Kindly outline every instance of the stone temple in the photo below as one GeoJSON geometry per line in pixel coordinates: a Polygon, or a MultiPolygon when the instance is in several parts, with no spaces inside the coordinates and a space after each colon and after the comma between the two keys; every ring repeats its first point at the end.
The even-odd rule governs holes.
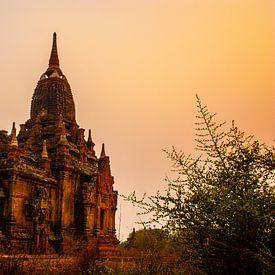
{"type": "Polygon", "coordinates": [[[118,192],[113,190],[114,180],[111,174],[109,158],[105,153],[104,145],[103,143],[100,158],[96,156],[90,130],[86,141],[84,135],[84,129],[79,127],[75,118],[75,106],[71,89],[66,77],[60,68],[57,49],[56,34],[54,33],[48,69],[41,75],[33,94],[31,103],[30,118],[21,126],[17,136],[15,123],[13,123],[11,134],[4,130],[0,130],[0,243],[2,251],[25,253],[56,253],[69,251],[77,246],[95,246],[99,249],[115,249],[118,242],[115,233],[115,216],[118,192]]]}

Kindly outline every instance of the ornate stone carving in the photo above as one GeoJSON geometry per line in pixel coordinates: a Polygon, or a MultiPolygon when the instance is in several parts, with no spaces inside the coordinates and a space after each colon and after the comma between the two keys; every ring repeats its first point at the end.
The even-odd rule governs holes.
{"type": "Polygon", "coordinates": [[[84,137],[84,129],[80,128],[75,120],[75,107],[71,90],[68,82],[60,68],[56,43],[56,34],[54,34],[51,54],[48,69],[42,75],[36,87],[32,98],[30,119],[20,126],[20,133],[16,136],[15,124],[9,136],[6,131],[0,131],[0,202],[2,210],[0,212],[1,219],[0,226],[1,236],[6,236],[6,241],[18,246],[23,245],[20,252],[47,253],[50,244],[57,252],[66,251],[76,239],[85,240],[89,243],[108,244],[114,247],[117,243],[115,235],[114,215],[116,206],[117,192],[113,190],[114,181],[111,175],[109,158],[103,146],[100,158],[95,155],[94,146],[90,130],[87,142],[84,137]]]}

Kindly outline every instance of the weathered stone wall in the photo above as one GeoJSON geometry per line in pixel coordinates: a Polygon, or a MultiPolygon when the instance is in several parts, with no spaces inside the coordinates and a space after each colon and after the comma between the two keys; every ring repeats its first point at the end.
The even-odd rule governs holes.
{"type": "Polygon", "coordinates": [[[97,241],[99,245],[116,247],[117,241],[115,234],[115,213],[117,202],[117,193],[113,188],[114,181],[111,174],[109,158],[106,154],[103,145],[100,157],[96,156],[90,130],[88,140],[85,140],[84,129],[80,128],[75,119],[75,109],[72,95],[68,81],[59,66],[56,44],[56,34],[54,34],[53,45],[49,66],[38,82],[32,98],[30,119],[20,126],[19,134],[17,136],[14,122],[10,136],[4,131],[0,131],[0,186],[2,194],[0,200],[1,212],[0,231],[0,237],[4,236],[6,243],[12,246],[29,245],[29,253],[48,253],[51,245],[59,253],[84,240],[89,247],[89,242],[97,241]]]}
{"type": "Polygon", "coordinates": [[[31,183],[23,180],[21,178],[17,178],[14,185],[14,193],[12,198],[13,200],[13,204],[12,202],[13,208],[13,214],[17,224],[27,229],[31,230],[31,225],[30,221],[27,221],[25,215],[23,215],[24,211],[24,204],[27,199],[29,199],[31,192],[31,183]]]}

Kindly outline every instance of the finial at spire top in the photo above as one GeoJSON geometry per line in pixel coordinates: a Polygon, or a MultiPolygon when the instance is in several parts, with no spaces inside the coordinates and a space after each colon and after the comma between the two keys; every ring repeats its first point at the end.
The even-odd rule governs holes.
{"type": "Polygon", "coordinates": [[[49,63],[49,67],[52,68],[59,68],[59,62],[57,49],[56,34],[54,31],[53,36],[53,40],[51,53],[49,63]]]}

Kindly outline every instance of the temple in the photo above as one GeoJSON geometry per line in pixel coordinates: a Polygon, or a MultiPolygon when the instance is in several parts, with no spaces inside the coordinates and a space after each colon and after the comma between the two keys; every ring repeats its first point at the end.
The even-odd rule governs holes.
{"type": "Polygon", "coordinates": [[[90,129],[86,141],[84,134],[85,130],[78,125],[75,118],[75,106],[70,86],[65,76],[60,68],[57,47],[56,34],[54,33],[48,69],[41,76],[34,91],[31,102],[30,119],[20,126],[18,135],[15,123],[13,123],[10,136],[6,130],[0,130],[0,244],[2,250],[21,253],[56,253],[68,251],[74,247],[86,245],[103,247],[116,247],[118,242],[115,233],[115,215],[117,204],[117,191],[113,190],[114,180],[111,174],[109,158],[106,154],[103,143],[101,155],[97,157],[94,150],[94,145],[90,129]]]}

